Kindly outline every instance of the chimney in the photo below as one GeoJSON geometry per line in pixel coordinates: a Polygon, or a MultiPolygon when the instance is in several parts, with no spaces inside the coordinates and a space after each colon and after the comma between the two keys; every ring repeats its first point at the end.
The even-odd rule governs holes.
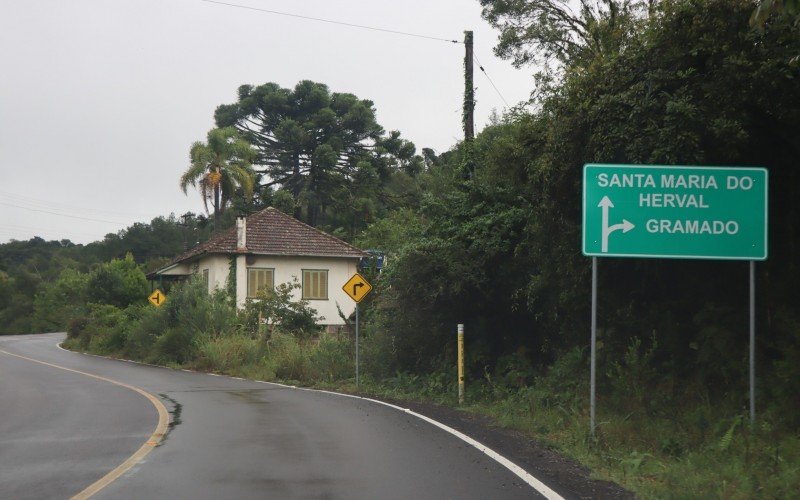
{"type": "Polygon", "coordinates": [[[237,251],[246,251],[246,217],[238,217],[236,221],[237,235],[237,251]]]}

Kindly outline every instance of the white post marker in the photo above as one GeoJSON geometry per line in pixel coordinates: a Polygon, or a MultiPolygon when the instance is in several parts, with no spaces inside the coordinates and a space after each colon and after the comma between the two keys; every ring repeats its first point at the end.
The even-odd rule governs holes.
{"type": "Polygon", "coordinates": [[[464,404],[465,383],[464,368],[464,324],[457,324],[457,334],[458,378],[458,401],[460,405],[464,404]]]}

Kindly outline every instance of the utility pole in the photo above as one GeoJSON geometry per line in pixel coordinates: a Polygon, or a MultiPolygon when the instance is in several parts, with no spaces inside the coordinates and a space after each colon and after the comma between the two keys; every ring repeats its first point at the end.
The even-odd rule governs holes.
{"type": "Polygon", "coordinates": [[[464,158],[462,172],[464,180],[469,180],[473,178],[475,169],[472,149],[474,136],[474,110],[475,104],[473,78],[473,31],[465,31],[464,45],[465,45],[464,73],[465,87],[463,109],[464,145],[464,158]]]}
{"type": "Polygon", "coordinates": [[[473,31],[465,31],[465,37],[464,41],[465,47],[465,57],[464,61],[465,75],[465,90],[463,108],[463,115],[464,135],[465,141],[470,142],[474,139],[474,109],[475,105],[474,96],[473,73],[473,31]]]}

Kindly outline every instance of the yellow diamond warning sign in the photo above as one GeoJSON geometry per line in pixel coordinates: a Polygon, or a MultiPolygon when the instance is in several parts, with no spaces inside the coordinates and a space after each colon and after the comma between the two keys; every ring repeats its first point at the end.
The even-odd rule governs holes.
{"type": "Polygon", "coordinates": [[[372,286],[367,281],[361,274],[355,273],[347,282],[343,287],[343,289],[347,295],[351,297],[355,302],[359,302],[372,290],[372,286]]]}
{"type": "Polygon", "coordinates": [[[148,295],[148,300],[155,306],[159,307],[163,304],[166,299],[166,297],[160,290],[156,289],[149,297],[148,295]]]}

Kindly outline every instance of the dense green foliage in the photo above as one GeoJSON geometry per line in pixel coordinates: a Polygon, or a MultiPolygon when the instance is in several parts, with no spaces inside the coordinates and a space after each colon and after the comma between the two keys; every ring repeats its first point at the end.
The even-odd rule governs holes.
{"type": "MultiPolygon", "coordinates": [[[[800,44],[796,28],[776,22],[763,34],[750,30],[747,22],[753,6],[734,0],[715,0],[703,2],[664,2],[648,19],[634,20],[624,50],[602,53],[571,67],[567,58],[563,84],[542,100],[539,111],[510,118],[481,132],[472,148],[477,171],[472,181],[464,183],[458,174],[461,151],[421,178],[424,193],[419,212],[389,230],[390,218],[375,226],[376,234],[402,233],[380,287],[374,315],[377,330],[390,332],[396,370],[427,370],[452,356],[452,332],[456,322],[466,322],[476,352],[473,367],[477,376],[501,356],[522,349],[535,366],[545,366],[567,350],[587,343],[589,314],[589,261],[580,254],[581,168],[585,162],[662,164],[765,165],[770,169],[770,259],[759,267],[759,362],[763,379],[777,378],[785,393],[800,393],[797,374],[787,358],[799,341],[797,246],[800,208],[796,198],[798,141],[792,132],[800,127],[800,95],[796,91],[798,72],[787,64],[800,44]]],[[[600,318],[602,347],[614,357],[623,355],[632,339],[658,339],[652,362],[674,380],[694,381],[715,394],[741,394],[741,405],[746,403],[747,264],[669,260],[604,259],[600,266],[600,318]]],[[[795,402],[775,393],[764,400],[783,405],[795,402]]],[[[370,227],[361,241],[377,241],[370,227]]]]}
{"type": "MultiPolygon", "coordinates": [[[[205,217],[187,213],[180,222],[174,216],[154,218],[150,223],[137,223],[118,233],[106,235],[105,240],[84,245],[77,245],[67,240],[49,242],[37,237],[27,241],[14,241],[0,245],[0,333],[25,333],[45,331],[63,331],[71,315],[89,300],[99,301],[113,300],[118,304],[131,299],[112,296],[118,292],[108,289],[114,283],[107,280],[117,271],[129,273],[132,269],[112,271],[106,263],[113,259],[125,259],[128,254],[146,271],[152,271],[189,247],[206,240],[211,235],[212,225],[205,217]],[[106,267],[109,276],[97,276],[90,296],[86,282],[90,273],[106,267]]],[[[138,296],[142,291],[143,275],[136,289],[129,289],[129,293],[138,296]]],[[[227,213],[221,224],[229,225],[234,220],[227,213]]],[[[130,266],[119,262],[116,266],[130,266]]]]}
{"type": "Polygon", "coordinates": [[[653,13],[654,0],[597,1],[585,0],[577,7],[569,1],[559,0],[479,0],[483,8],[482,15],[493,26],[500,30],[499,44],[494,49],[498,56],[510,59],[519,67],[536,62],[543,63],[556,62],[570,68],[584,67],[601,58],[618,53],[634,37],[635,21],[647,12],[653,13]]]}
{"type": "Polygon", "coordinates": [[[277,287],[276,293],[264,294],[260,302],[251,301],[243,310],[237,311],[233,301],[225,290],[209,294],[203,280],[195,279],[173,289],[167,301],[160,307],[136,303],[120,306],[108,304],[90,304],[82,317],[73,318],[68,331],[67,347],[173,366],[184,366],[272,379],[330,381],[349,377],[353,370],[351,343],[346,337],[312,336],[319,331],[314,322],[317,313],[304,302],[293,302],[287,299],[296,284],[290,283],[277,287]],[[268,329],[258,321],[259,313],[270,322],[268,329]]]}
{"type": "MultiPolygon", "coordinates": [[[[757,26],[762,30],[767,22],[773,14],[781,15],[788,19],[796,25],[800,24],[800,1],[796,0],[760,0],[756,9],[753,13],[750,19],[751,26],[757,26]]],[[[793,62],[798,62],[799,55],[793,58],[793,62]]]]}

